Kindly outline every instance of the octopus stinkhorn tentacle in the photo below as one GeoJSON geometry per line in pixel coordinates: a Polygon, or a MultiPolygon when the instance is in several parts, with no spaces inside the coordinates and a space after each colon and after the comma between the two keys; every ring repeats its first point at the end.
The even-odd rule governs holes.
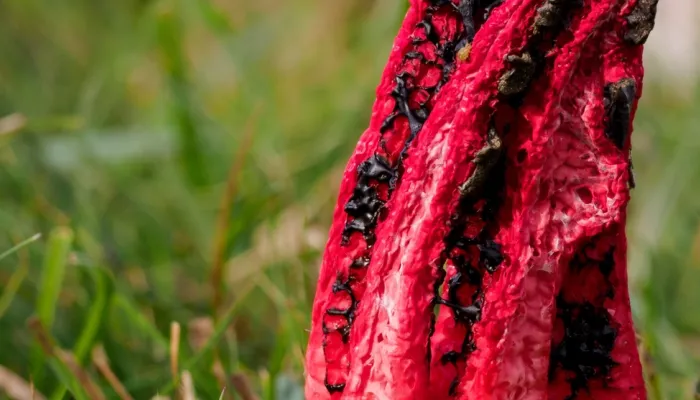
{"type": "Polygon", "coordinates": [[[319,277],[307,357],[306,396],[310,399],[579,399],[645,399],[627,291],[625,221],[631,180],[630,133],[643,78],[641,47],[653,26],[656,0],[413,0],[379,85],[369,129],[363,134],[345,172],[319,277]]]}

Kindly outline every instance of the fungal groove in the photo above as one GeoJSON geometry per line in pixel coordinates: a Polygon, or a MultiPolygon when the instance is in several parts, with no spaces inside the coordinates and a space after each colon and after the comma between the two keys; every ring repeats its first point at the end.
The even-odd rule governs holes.
{"type": "Polygon", "coordinates": [[[387,184],[393,180],[395,172],[390,166],[388,160],[379,155],[375,154],[358,167],[358,175],[357,184],[350,199],[346,204],[344,210],[352,219],[346,222],[342,237],[342,243],[347,245],[353,232],[360,232],[363,236],[366,242],[371,246],[375,241],[374,230],[379,214],[386,202],[380,198],[376,184],[387,184]]]}
{"type": "MultiPolygon", "coordinates": [[[[417,23],[411,36],[411,43],[398,66],[390,96],[393,100],[393,109],[382,121],[379,131],[381,136],[379,146],[374,153],[358,167],[356,184],[350,197],[344,207],[346,219],[340,240],[341,246],[346,247],[353,243],[352,249],[360,248],[359,255],[348,266],[345,280],[340,279],[333,284],[331,298],[323,322],[324,344],[326,363],[331,363],[326,345],[347,344],[360,294],[355,287],[362,282],[367,266],[371,263],[372,248],[376,240],[375,231],[384,209],[402,174],[402,163],[412,142],[420,132],[434,105],[435,96],[448,81],[461,48],[460,59],[465,60],[469,55],[465,45],[473,40],[477,27],[474,14],[479,8],[486,8],[487,14],[501,2],[490,0],[428,0],[423,18],[417,23]],[[347,307],[347,296],[350,296],[351,306],[347,307]],[[340,339],[333,338],[334,333],[340,334],[340,339]]],[[[328,384],[329,374],[327,366],[326,375],[326,386],[331,393],[344,391],[344,383],[335,382],[339,379],[335,374],[332,383],[328,384]]],[[[463,313],[471,313],[471,309],[465,309],[463,313]]]]}
{"type": "MultiPolygon", "coordinates": [[[[450,260],[456,271],[447,282],[446,298],[439,294],[444,278],[443,270],[434,286],[435,294],[434,303],[451,309],[455,322],[468,328],[459,349],[451,349],[440,356],[441,364],[452,363],[457,369],[457,362],[466,359],[476,348],[472,328],[481,318],[484,299],[484,293],[482,285],[484,274],[493,274],[504,260],[500,245],[492,239],[495,219],[495,211],[498,207],[500,192],[504,185],[505,166],[501,139],[492,123],[488,131],[485,146],[474,155],[475,169],[469,178],[459,187],[460,199],[457,209],[450,222],[450,231],[444,240],[445,246],[443,258],[450,260]]],[[[448,390],[448,396],[456,396],[459,380],[457,373],[448,390]]]]}
{"type": "Polygon", "coordinates": [[[568,24],[574,10],[582,6],[582,0],[547,0],[538,10],[532,26],[532,33],[520,55],[511,54],[506,56],[504,61],[511,66],[501,77],[498,83],[499,93],[508,98],[512,98],[516,107],[521,100],[522,95],[527,89],[532,81],[544,68],[546,51],[543,47],[549,48],[553,45],[557,35],[568,24]]]}
{"type": "MultiPolygon", "coordinates": [[[[505,166],[503,144],[492,119],[486,137],[486,144],[474,157],[475,170],[459,188],[460,200],[456,213],[451,217],[451,229],[445,239],[444,259],[438,260],[438,265],[445,259],[451,259],[457,273],[447,281],[447,299],[439,294],[446,273],[439,267],[434,287],[435,295],[433,303],[448,307],[452,310],[455,321],[466,326],[467,330],[460,349],[450,350],[440,357],[441,362],[457,365],[458,360],[466,359],[476,348],[473,335],[473,325],[481,319],[481,312],[484,302],[483,273],[494,274],[504,260],[501,247],[492,237],[498,228],[495,220],[505,182],[505,166]],[[464,233],[478,231],[476,235],[464,233]]],[[[547,0],[538,10],[532,28],[532,33],[520,55],[507,55],[504,60],[511,67],[499,78],[497,87],[500,95],[509,100],[511,105],[517,108],[533,79],[545,69],[545,48],[553,46],[556,36],[566,25],[573,9],[581,6],[580,0],[547,0]]],[[[450,385],[448,395],[456,396],[460,377],[458,373],[450,385]]],[[[434,331],[434,317],[429,335],[434,331]]]]}

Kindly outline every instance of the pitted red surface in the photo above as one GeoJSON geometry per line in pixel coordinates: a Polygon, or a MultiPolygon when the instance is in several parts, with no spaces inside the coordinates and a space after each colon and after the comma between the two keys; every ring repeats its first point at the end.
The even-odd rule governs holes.
{"type": "MultiPolygon", "coordinates": [[[[629,190],[629,134],[619,149],[606,133],[609,122],[605,87],[627,79],[636,86],[629,121],[630,125],[642,87],[641,47],[623,42],[626,19],[636,3],[617,0],[586,0],[572,11],[563,28],[530,43],[539,10],[548,3],[540,0],[505,0],[478,29],[467,61],[457,62],[450,74],[440,73],[455,60],[437,56],[435,46],[422,40],[427,34],[422,22],[430,1],[414,1],[401,28],[379,86],[369,129],[363,134],[346,169],[318,283],[307,357],[307,399],[544,399],[645,399],[645,395],[627,291],[625,221],[629,190]],[[374,155],[380,155],[396,170],[391,184],[371,181],[384,205],[370,236],[354,231],[345,244],[341,239],[351,217],[343,210],[358,186],[358,166],[374,155]],[[500,181],[489,175],[486,185],[500,183],[495,199],[478,201],[468,212],[460,211],[460,186],[475,173],[477,153],[487,145],[487,133],[492,126],[498,131],[504,158],[500,181]],[[543,51],[536,73],[518,101],[499,95],[499,80],[512,66],[505,57],[531,49],[543,51]],[[436,286],[443,302],[449,300],[449,289],[460,269],[452,260],[461,255],[482,279],[454,286],[458,305],[479,307],[473,322],[458,321],[453,308],[440,304],[435,317],[436,286]],[[397,116],[387,129],[385,120],[396,111],[396,77],[403,72],[410,76],[409,109],[416,110],[423,106],[430,112],[415,135],[406,116],[397,116]],[[485,231],[490,236],[472,247],[457,249],[446,240],[457,217],[465,223],[463,237],[476,237],[485,231]],[[494,271],[485,271],[478,251],[488,238],[497,244],[503,259],[494,271]],[[608,353],[590,362],[567,359],[566,352],[585,342],[608,353]],[[486,218],[482,211],[485,206],[496,207],[494,218],[486,218]],[[353,310],[351,320],[332,310],[353,310]],[[588,333],[586,324],[606,327],[588,333]],[[357,260],[366,260],[368,264],[356,269],[357,260]]],[[[438,35],[452,40],[460,35],[461,22],[446,4],[433,9],[438,35]]]]}

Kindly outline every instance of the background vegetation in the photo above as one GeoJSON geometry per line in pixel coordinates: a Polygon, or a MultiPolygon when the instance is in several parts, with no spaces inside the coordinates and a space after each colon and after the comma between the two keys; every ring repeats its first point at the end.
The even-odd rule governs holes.
{"type": "MultiPolygon", "coordinates": [[[[0,3],[0,301],[0,393],[24,389],[30,378],[45,397],[60,400],[68,387],[76,398],[117,398],[118,387],[105,371],[106,364],[134,399],[173,394],[173,387],[193,383],[200,399],[217,399],[226,385],[225,399],[246,385],[263,399],[301,399],[302,362],[316,273],[342,169],[369,117],[373,92],[406,5],[404,0],[317,1],[159,0],[92,1],[5,0],[0,3]]],[[[700,95],[695,81],[686,85],[694,95],[681,97],[659,77],[650,74],[636,124],[634,156],[637,178],[629,224],[631,289],[652,394],[659,399],[692,399],[700,357],[700,95]]]]}

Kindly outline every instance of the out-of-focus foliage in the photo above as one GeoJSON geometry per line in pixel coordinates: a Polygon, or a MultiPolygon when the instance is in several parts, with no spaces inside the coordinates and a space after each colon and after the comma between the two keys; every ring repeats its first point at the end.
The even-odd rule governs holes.
{"type": "MultiPolygon", "coordinates": [[[[316,273],[344,164],[369,117],[374,89],[407,4],[401,0],[298,1],[150,0],[91,1],[3,0],[0,9],[0,254],[39,232],[43,238],[13,250],[0,259],[0,367],[35,383],[38,391],[57,400],[69,389],[77,399],[95,397],[83,380],[87,377],[109,398],[116,398],[116,388],[101,372],[106,362],[134,399],[168,393],[178,382],[171,371],[189,371],[199,398],[231,397],[242,380],[265,399],[301,399],[302,362],[316,273]],[[172,364],[171,322],[182,325],[176,363],[172,364]]],[[[660,399],[687,399],[697,376],[700,353],[700,190],[700,96],[679,98],[663,84],[663,76],[649,76],[636,122],[634,154],[637,182],[629,221],[631,290],[652,392],[660,399]]],[[[177,373],[186,384],[190,375],[177,373]]]]}

